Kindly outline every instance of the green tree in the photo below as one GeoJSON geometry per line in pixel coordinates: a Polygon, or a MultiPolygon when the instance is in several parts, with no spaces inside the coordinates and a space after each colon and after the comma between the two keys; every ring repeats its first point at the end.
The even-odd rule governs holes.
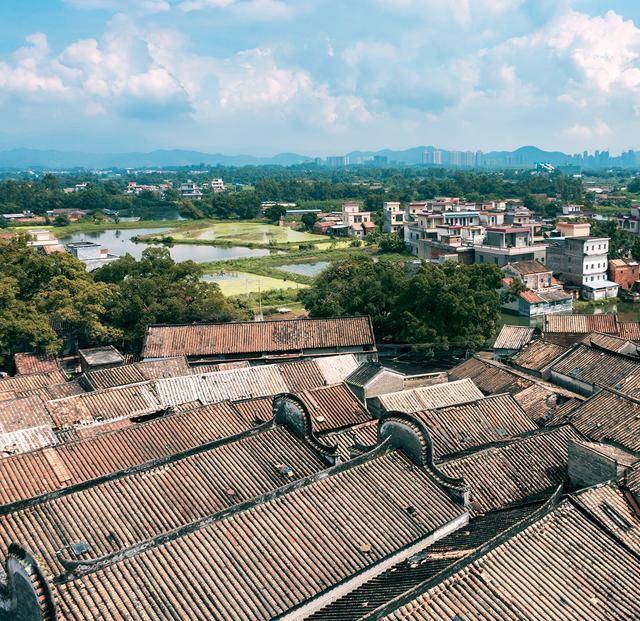
{"type": "Polygon", "coordinates": [[[381,253],[404,253],[406,249],[405,243],[403,237],[397,233],[389,233],[387,234],[381,234],[377,239],[381,253]]]}
{"type": "Polygon", "coordinates": [[[317,217],[315,213],[308,213],[301,216],[301,221],[305,227],[306,231],[312,231],[317,220],[317,217]]]}
{"type": "Polygon", "coordinates": [[[447,261],[444,265],[422,264],[414,274],[408,273],[403,262],[395,262],[383,259],[376,263],[370,257],[359,257],[335,264],[323,272],[309,288],[300,292],[300,298],[312,317],[324,317],[344,315],[370,315],[379,340],[408,343],[426,352],[453,347],[460,348],[478,348],[494,333],[500,315],[502,271],[491,265],[463,265],[447,261]]]}
{"type": "Polygon", "coordinates": [[[286,208],[276,204],[269,207],[265,209],[264,214],[270,222],[279,222],[282,217],[286,214],[286,208]]]}
{"type": "Polygon", "coordinates": [[[221,293],[217,285],[200,281],[203,267],[191,261],[175,263],[166,248],[146,248],[139,262],[127,255],[97,270],[94,274],[96,281],[117,285],[115,295],[110,301],[108,312],[111,325],[123,332],[125,348],[136,349],[141,346],[147,326],[156,323],[222,322],[247,318],[245,313],[237,306],[228,301],[221,293]]]}
{"type": "Polygon", "coordinates": [[[640,261],[640,237],[636,236],[633,241],[630,248],[631,255],[634,260],[639,261],[640,261]]]}

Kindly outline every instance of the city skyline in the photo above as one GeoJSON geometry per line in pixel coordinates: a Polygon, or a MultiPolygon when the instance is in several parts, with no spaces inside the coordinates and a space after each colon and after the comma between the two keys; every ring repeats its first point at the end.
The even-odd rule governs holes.
{"type": "Polygon", "coordinates": [[[6,0],[0,7],[4,35],[0,44],[0,150],[24,148],[115,152],[181,148],[215,153],[268,155],[290,151],[311,155],[329,156],[354,150],[405,149],[417,144],[433,144],[447,150],[511,150],[526,144],[572,153],[600,150],[616,154],[639,147],[634,137],[640,135],[640,7],[630,1],[566,0],[562,2],[514,0],[461,0],[444,4],[433,0],[371,0],[347,5],[330,0],[188,0],[6,0]]]}

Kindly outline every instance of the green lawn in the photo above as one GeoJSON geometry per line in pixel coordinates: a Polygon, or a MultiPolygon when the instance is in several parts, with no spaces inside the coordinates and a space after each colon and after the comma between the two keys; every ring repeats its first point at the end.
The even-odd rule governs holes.
{"type": "Polygon", "coordinates": [[[208,282],[215,282],[219,286],[221,291],[225,296],[232,297],[253,293],[260,291],[264,292],[273,290],[300,289],[308,286],[289,280],[278,279],[245,272],[226,272],[217,274],[208,274],[203,278],[208,282]]]}

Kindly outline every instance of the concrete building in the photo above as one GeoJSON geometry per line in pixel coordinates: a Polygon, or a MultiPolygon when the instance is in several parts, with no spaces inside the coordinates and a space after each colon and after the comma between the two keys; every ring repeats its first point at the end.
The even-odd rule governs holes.
{"type": "Polygon", "coordinates": [[[587,222],[576,222],[559,221],[555,224],[560,237],[581,237],[590,235],[590,224],[587,222]]]}
{"type": "Polygon", "coordinates": [[[502,227],[487,227],[483,244],[475,247],[476,263],[491,263],[501,267],[509,263],[524,261],[538,261],[545,263],[547,246],[534,243],[531,227],[501,226],[502,227]]]}
{"type": "Polygon", "coordinates": [[[372,212],[360,211],[360,204],[356,202],[345,202],[342,207],[342,225],[348,227],[348,234],[358,238],[363,239],[366,235],[375,231],[376,227],[372,220],[372,212]]]}
{"type": "Polygon", "coordinates": [[[186,182],[181,184],[179,188],[179,192],[181,193],[182,197],[191,200],[197,201],[201,200],[203,195],[202,191],[202,187],[198,184],[189,180],[186,182]]]}
{"type": "Polygon", "coordinates": [[[383,208],[383,233],[403,233],[404,226],[406,217],[406,213],[399,202],[385,202],[383,208]]]}
{"type": "Polygon", "coordinates": [[[566,285],[581,288],[581,293],[585,299],[596,300],[616,297],[618,293],[618,284],[609,280],[607,275],[608,263],[609,238],[582,236],[556,239],[550,241],[547,253],[547,265],[560,280],[566,285]]]}
{"type": "Polygon", "coordinates": [[[118,255],[110,254],[107,249],[96,243],[87,241],[67,243],[67,250],[76,258],[85,264],[86,270],[90,272],[99,268],[120,258],[118,255]]]}

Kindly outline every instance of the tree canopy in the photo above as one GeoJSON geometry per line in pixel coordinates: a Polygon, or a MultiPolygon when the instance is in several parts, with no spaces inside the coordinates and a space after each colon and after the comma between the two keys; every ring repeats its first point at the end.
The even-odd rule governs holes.
{"type": "Polygon", "coordinates": [[[454,348],[478,348],[495,332],[500,313],[502,272],[493,265],[463,265],[451,262],[440,265],[423,263],[414,273],[407,271],[403,263],[382,259],[377,262],[368,257],[358,257],[335,264],[323,272],[309,289],[300,292],[301,299],[313,317],[327,317],[343,315],[370,315],[377,335],[382,341],[409,343],[424,351],[454,348]]]}

